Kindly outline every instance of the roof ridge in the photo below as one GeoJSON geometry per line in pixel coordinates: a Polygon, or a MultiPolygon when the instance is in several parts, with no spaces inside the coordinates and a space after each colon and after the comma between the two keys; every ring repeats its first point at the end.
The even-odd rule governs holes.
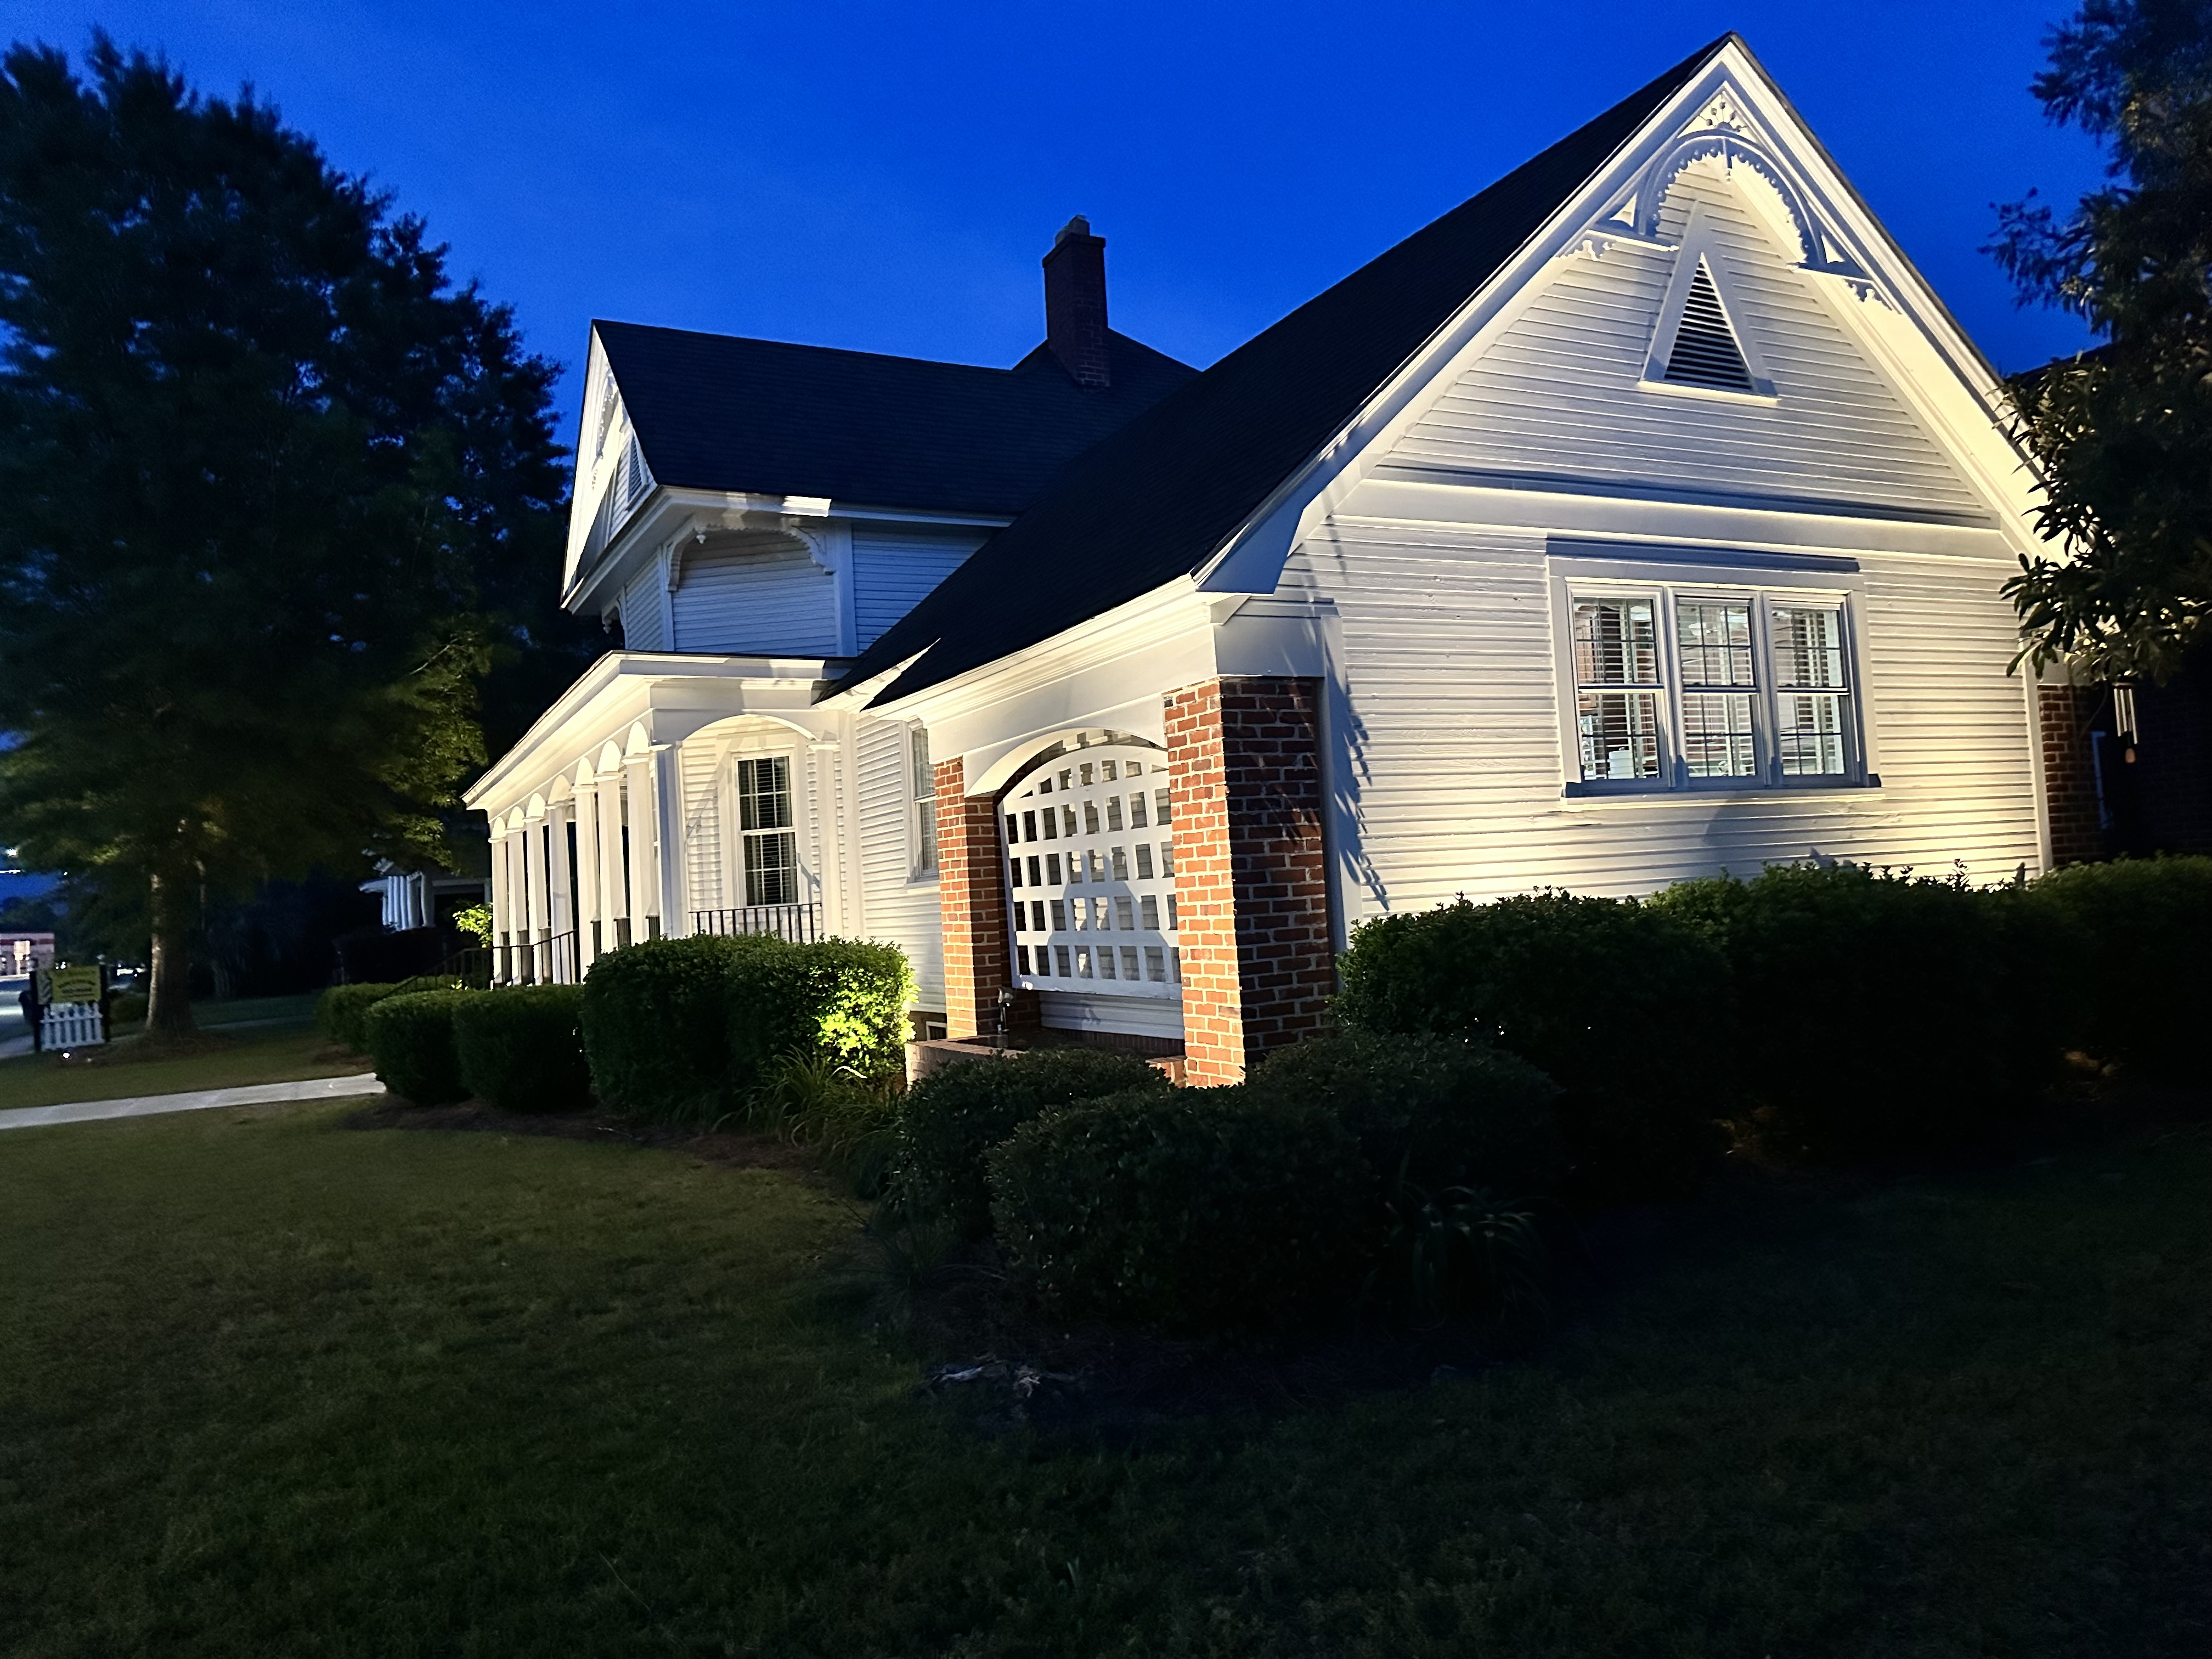
{"type": "Polygon", "coordinates": [[[1200,567],[1271,493],[1292,475],[1591,179],[1639,128],[1738,35],[1731,30],[1323,289],[1069,462],[1042,495],[858,658],[826,694],[872,678],[902,659],[914,659],[875,702],[902,696],[1043,640],[1200,567]],[[1039,584],[1034,572],[1049,567],[1056,580],[1039,584]]]}

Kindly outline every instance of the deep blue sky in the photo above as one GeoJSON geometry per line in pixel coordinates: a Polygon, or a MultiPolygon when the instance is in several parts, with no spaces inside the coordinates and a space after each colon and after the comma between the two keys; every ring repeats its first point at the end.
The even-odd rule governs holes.
{"type": "Polygon", "coordinates": [[[455,267],[514,305],[535,348],[574,367],[594,315],[932,357],[1009,364],[1042,335],[1040,259],[1055,228],[1079,210],[1108,238],[1111,317],[1119,329],[1202,365],[1728,27],[1740,28],[1879,214],[1999,368],[2010,372],[2079,343],[2066,318],[2019,309],[1986,255],[1993,204],[2039,187],[2065,201],[2095,179],[2095,156],[2078,137],[2049,128],[2026,89],[2062,0],[1769,4],[1199,3],[878,4],[374,3],[373,0],[6,0],[7,33],[80,50],[97,21],[125,43],[159,48],[204,88],[228,93],[249,80],[345,168],[366,172],[452,246],[455,267]]]}

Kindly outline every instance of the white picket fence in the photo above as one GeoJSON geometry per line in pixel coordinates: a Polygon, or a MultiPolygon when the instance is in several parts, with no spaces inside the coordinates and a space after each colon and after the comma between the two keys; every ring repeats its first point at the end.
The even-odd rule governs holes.
{"type": "Polygon", "coordinates": [[[54,1051],[99,1045],[104,1041],[101,1027],[100,1011],[98,1003],[56,1003],[46,1008],[40,1036],[45,1049],[54,1051]]]}

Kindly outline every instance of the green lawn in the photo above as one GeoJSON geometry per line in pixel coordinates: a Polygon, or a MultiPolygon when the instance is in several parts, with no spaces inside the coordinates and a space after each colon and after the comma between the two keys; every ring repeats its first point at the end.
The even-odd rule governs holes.
{"type": "Polygon", "coordinates": [[[1635,1265],[1529,1361],[1316,1410],[1174,1423],[1130,1447],[975,1433],[915,1389],[918,1364],[872,1322],[863,1285],[837,1264],[855,1220],[827,1191],[787,1174],[707,1165],[678,1154],[542,1139],[338,1128],[343,1109],[319,1106],[13,1132],[0,1141],[0,1650],[11,1655],[1085,1655],[2201,1656],[2212,1649],[2212,1144],[2203,1132],[1797,1206],[1727,1204],[1613,1257],[1635,1265]]]}
{"type": "Polygon", "coordinates": [[[374,1068],[360,1056],[335,1057],[329,1042],[306,1027],[312,998],[268,998],[204,1006],[196,1012],[203,1031],[225,1039],[221,1047],[175,1057],[138,1059],[143,1037],[128,1032],[96,1054],[96,1064],[64,1064],[58,1054],[24,1055],[0,1060],[0,1109],[351,1074],[374,1068]]]}

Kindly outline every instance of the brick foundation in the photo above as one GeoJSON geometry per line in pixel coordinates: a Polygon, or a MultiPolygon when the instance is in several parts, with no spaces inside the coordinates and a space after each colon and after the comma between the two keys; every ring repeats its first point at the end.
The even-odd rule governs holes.
{"type": "Polygon", "coordinates": [[[2106,837],[2100,822],[2094,761],[2087,728],[2103,693],[2094,689],[2045,684],[2037,689],[2042,766],[2054,866],[2104,857],[2106,837]]]}
{"type": "Polygon", "coordinates": [[[1170,694],[1166,707],[1188,1080],[1197,1085],[1235,1082],[1263,1053],[1322,1030],[1335,978],[1328,915],[1320,762],[1320,683],[1309,678],[1252,678],[1205,682],[1170,694]]]}
{"type": "MultiPolygon", "coordinates": [[[[957,758],[933,766],[942,945],[944,953],[946,1036],[954,1040],[996,1030],[999,990],[1012,984],[1006,906],[995,799],[968,797],[964,790],[964,762],[957,758]]],[[[1008,1020],[1010,1029],[1033,1027],[1039,1022],[1036,994],[1018,991],[1008,1020]]]]}

